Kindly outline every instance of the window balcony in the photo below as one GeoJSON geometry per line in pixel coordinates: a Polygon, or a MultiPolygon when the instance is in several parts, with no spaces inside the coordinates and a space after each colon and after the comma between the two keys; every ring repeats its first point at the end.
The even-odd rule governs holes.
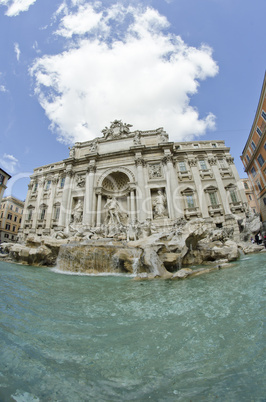
{"type": "Polygon", "coordinates": [[[241,201],[237,201],[239,202],[229,202],[230,210],[233,212],[231,213],[240,212],[245,212],[245,207],[241,201]]]}
{"type": "Polygon", "coordinates": [[[184,209],[184,214],[187,220],[191,219],[192,217],[196,217],[198,218],[202,216],[201,212],[200,211],[199,207],[188,207],[184,209]]]}
{"type": "Polygon", "coordinates": [[[223,209],[221,204],[218,204],[214,205],[209,205],[208,208],[209,215],[212,217],[215,215],[220,214],[218,215],[223,215],[224,213],[223,209]]]}

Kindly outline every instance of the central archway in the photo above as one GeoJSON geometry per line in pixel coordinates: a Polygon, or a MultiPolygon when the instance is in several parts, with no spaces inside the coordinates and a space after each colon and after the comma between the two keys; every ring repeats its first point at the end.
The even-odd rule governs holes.
{"type": "Polygon", "coordinates": [[[102,183],[102,189],[107,192],[116,194],[123,193],[128,190],[128,186],[130,181],[129,177],[123,172],[112,172],[106,177],[104,179],[102,183]]]}
{"type": "Polygon", "coordinates": [[[106,222],[106,218],[108,218],[108,213],[107,206],[109,205],[108,200],[111,198],[117,202],[117,207],[121,212],[122,218],[123,223],[127,223],[135,218],[135,212],[136,208],[135,201],[135,188],[134,176],[132,172],[128,169],[123,167],[109,169],[103,173],[99,179],[97,188],[98,190],[97,215],[98,216],[97,223],[97,227],[101,221],[101,223],[106,222]]]}

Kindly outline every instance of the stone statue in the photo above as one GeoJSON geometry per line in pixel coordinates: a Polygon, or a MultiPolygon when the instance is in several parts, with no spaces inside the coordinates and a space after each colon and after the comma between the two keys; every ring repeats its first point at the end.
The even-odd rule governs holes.
{"type": "Polygon", "coordinates": [[[168,137],[166,133],[165,132],[161,132],[160,135],[160,142],[163,143],[168,141],[168,137]]]}
{"type": "Polygon", "coordinates": [[[130,222],[127,228],[127,241],[131,241],[131,240],[135,241],[139,238],[140,226],[137,221],[132,221],[134,222],[130,222]]]}
{"type": "Polygon", "coordinates": [[[75,156],[75,147],[70,148],[72,147],[68,147],[69,151],[69,156],[70,158],[74,158],[75,156]]]}
{"type": "Polygon", "coordinates": [[[80,223],[82,222],[83,210],[83,205],[80,199],[77,203],[73,210],[73,213],[74,223],[80,223]]]}
{"type": "Polygon", "coordinates": [[[121,223],[120,219],[121,209],[119,204],[115,197],[110,197],[107,201],[104,207],[107,211],[106,223],[114,225],[114,224],[121,223]]]}
{"type": "Polygon", "coordinates": [[[98,142],[96,138],[95,141],[94,139],[90,146],[90,152],[97,152],[98,148],[98,142]]]}
{"type": "Polygon", "coordinates": [[[156,233],[156,229],[154,225],[152,225],[151,218],[146,218],[146,220],[142,223],[141,228],[141,236],[142,238],[146,238],[150,236],[151,234],[156,233]]]}
{"type": "Polygon", "coordinates": [[[154,219],[164,217],[166,214],[166,198],[164,194],[163,194],[161,190],[159,190],[155,199],[153,203],[154,215],[154,219]]]}
{"type": "Polygon", "coordinates": [[[133,140],[135,146],[140,145],[141,143],[140,137],[140,133],[138,132],[136,132],[136,133],[133,140]]]}

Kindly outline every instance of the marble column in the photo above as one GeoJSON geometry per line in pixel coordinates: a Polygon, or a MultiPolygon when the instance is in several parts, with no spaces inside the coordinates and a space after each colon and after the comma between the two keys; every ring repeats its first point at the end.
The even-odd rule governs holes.
{"type": "Polygon", "coordinates": [[[94,187],[95,177],[96,167],[94,163],[91,163],[88,167],[86,175],[85,194],[84,205],[83,220],[83,224],[85,225],[92,226],[93,224],[93,213],[94,215],[93,206],[94,187]]]}
{"type": "Polygon", "coordinates": [[[51,229],[51,224],[53,216],[54,200],[56,189],[59,179],[57,178],[53,178],[52,180],[51,193],[49,198],[49,202],[47,211],[46,220],[46,229],[51,229]]]}
{"type": "Polygon", "coordinates": [[[97,194],[97,204],[96,221],[96,225],[97,227],[101,226],[101,219],[102,209],[101,211],[102,207],[102,195],[100,191],[98,189],[97,194]]]}
{"type": "Polygon", "coordinates": [[[135,203],[135,194],[134,189],[131,189],[130,192],[130,207],[131,219],[130,219],[132,223],[135,222],[136,218],[135,203]]]}
{"type": "Polygon", "coordinates": [[[137,184],[138,182],[136,198],[137,200],[137,217],[140,222],[145,221],[147,216],[145,208],[146,196],[145,180],[144,171],[144,163],[145,163],[141,155],[136,155],[135,162],[137,170],[137,184]]]}
{"type": "Polygon", "coordinates": [[[223,208],[226,216],[232,214],[229,203],[228,199],[228,195],[224,187],[223,180],[220,173],[219,169],[217,165],[217,160],[216,158],[212,158],[208,160],[208,162],[211,166],[213,173],[213,175],[216,181],[220,196],[222,203],[223,208]]]}
{"type": "Polygon", "coordinates": [[[178,178],[173,163],[173,158],[171,154],[170,153],[165,155],[163,161],[166,166],[166,174],[167,182],[169,182],[170,196],[170,218],[173,219],[178,218],[183,216],[183,208],[181,202],[181,197],[178,191],[178,178]]]}
{"type": "Polygon", "coordinates": [[[197,190],[197,194],[200,212],[201,212],[203,218],[209,218],[208,203],[206,199],[206,195],[203,189],[202,183],[200,175],[197,164],[197,159],[193,157],[188,159],[188,163],[191,169],[192,176],[194,180],[195,186],[197,190]]]}
{"type": "Polygon", "coordinates": [[[36,231],[37,225],[38,216],[40,211],[40,206],[43,194],[44,180],[44,178],[43,178],[38,181],[38,192],[35,206],[35,210],[33,216],[33,220],[32,229],[35,229],[36,231]]]}
{"type": "Polygon", "coordinates": [[[66,173],[66,178],[63,190],[62,199],[60,209],[60,214],[58,226],[62,228],[63,229],[65,229],[66,225],[66,220],[68,211],[68,207],[69,193],[71,192],[71,188],[70,186],[71,182],[71,178],[73,174],[72,170],[68,170],[66,173]]]}
{"type": "MultiPolygon", "coordinates": [[[[23,212],[21,224],[20,229],[20,233],[25,226],[25,222],[27,218],[28,220],[28,215],[29,211],[28,209],[24,209],[23,212]]],[[[31,195],[31,191],[33,187],[33,183],[29,183],[28,188],[28,190],[25,202],[25,206],[29,206],[29,199],[31,195]]]]}

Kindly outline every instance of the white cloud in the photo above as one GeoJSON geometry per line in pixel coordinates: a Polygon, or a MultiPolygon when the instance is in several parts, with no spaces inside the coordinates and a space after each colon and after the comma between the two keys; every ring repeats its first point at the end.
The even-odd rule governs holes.
{"type": "Polygon", "coordinates": [[[0,164],[3,168],[6,171],[10,174],[12,174],[16,172],[18,167],[19,161],[13,155],[7,154],[5,153],[0,159],[0,164]]]}
{"type": "Polygon", "coordinates": [[[5,86],[4,85],[0,85],[0,92],[7,92],[7,90],[5,86]]]}
{"type": "Polygon", "coordinates": [[[31,70],[35,83],[36,93],[42,106],[51,122],[51,128],[58,134],[59,140],[66,143],[88,140],[101,135],[101,129],[115,119],[120,119],[133,125],[133,129],[145,130],[163,126],[173,140],[193,139],[193,136],[203,135],[207,129],[215,128],[215,117],[211,113],[204,118],[200,118],[197,109],[189,105],[191,95],[197,93],[200,81],[217,74],[218,68],[212,57],[212,50],[206,45],[196,48],[187,46],[180,37],[169,33],[169,22],[153,8],[124,7],[118,4],[112,6],[108,9],[99,8],[99,2],[93,7],[89,5],[79,5],[72,14],[67,8],[56,33],[67,38],[70,43],[69,48],[61,54],[43,57],[36,60],[31,70]]]}
{"type": "Polygon", "coordinates": [[[39,48],[38,42],[36,41],[35,41],[32,47],[35,51],[37,53],[41,53],[41,52],[39,48]]]}
{"type": "Polygon", "coordinates": [[[34,4],[37,1],[35,0],[0,0],[0,5],[3,5],[8,7],[8,8],[5,14],[6,15],[10,17],[16,16],[20,14],[20,13],[28,10],[30,6],[34,4]]]}
{"type": "Polygon", "coordinates": [[[103,16],[101,12],[97,13],[94,9],[92,5],[87,3],[86,5],[79,7],[79,11],[75,14],[71,13],[63,17],[59,28],[56,33],[63,36],[67,37],[71,37],[75,34],[81,35],[86,33],[97,27],[97,26],[101,21],[103,16]]]}
{"type": "Polygon", "coordinates": [[[16,56],[18,62],[20,58],[20,54],[21,52],[19,46],[19,44],[18,43],[14,43],[14,49],[16,56]]]}

